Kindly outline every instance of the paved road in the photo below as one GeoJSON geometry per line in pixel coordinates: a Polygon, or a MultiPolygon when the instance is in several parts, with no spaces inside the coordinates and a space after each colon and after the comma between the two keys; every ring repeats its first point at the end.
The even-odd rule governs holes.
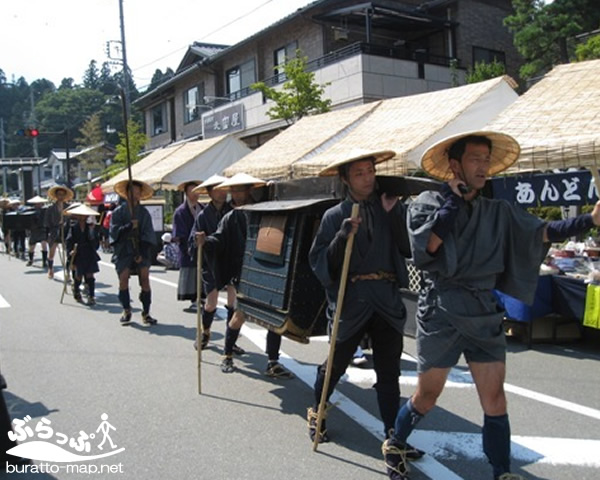
{"type": "MultiPolygon", "coordinates": [[[[134,325],[122,328],[118,323],[120,309],[116,295],[116,275],[105,254],[98,277],[98,305],[92,309],[76,303],[69,294],[60,305],[61,282],[48,280],[40,267],[26,267],[23,262],[0,253],[0,352],[3,372],[10,386],[5,392],[13,418],[32,417],[28,424],[35,430],[42,418],[50,419],[52,430],[76,438],[80,431],[94,434],[89,455],[125,449],[109,457],[83,462],[35,462],[36,467],[49,473],[5,474],[5,478],[60,479],[96,478],[119,479],[308,479],[384,479],[380,454],[381,434],[373,388],[374,376],[371,368],[351,368],[333,399],[337,405],[328,418],[331,441],[313,454],[306,430],[305,411],[311,401],[315,367],[327,355],[327,341],[318,337],[305,346],[284,339],[282,360],[298,377],[293,380],[273,380],[265,377],[264,330],[252,324],[245,326],[239,343],[249,352],[235,361],[240,370],[232,375],[223,375],[218,368],[223,341],[224,321],[216,321],[211,347],[203,354],[202,395],[197,394],[196,354],[192,346],[197,315],[182,311],[187,304],[175,301],[177,273],[157,267],[152,268],[153,312],[160,322],[153,328],[141,327],[139,302],[134,301],[134,325]],[[106,441],[103,452],[97,449],[102,433],[103,412],[114,429],[108,432],[114,448],[106,441]],[[104,473],[88,473],[101,468],[104,473]]],[[[600,348],[581,344],[536,345],[530,350],[511,340],[507,384],[513,433],[513,452],[515,469],[530,479],[597,479],[600,466],[600,348]]],[[[421,424],[410,440],[430,454],[413,465],[412,480],[472,480],[491,479],[490,470],[481,453],[479,432],[482,416],[469,373],[461,363],[454,371],[438,406],[421,424]]],[[[406,338],[401,381],[403,398],[411,394],[415,383],[414,339],[406,338]]],[[[132,290],[132,298],[137,299],[137,285],[132,290]]]]}

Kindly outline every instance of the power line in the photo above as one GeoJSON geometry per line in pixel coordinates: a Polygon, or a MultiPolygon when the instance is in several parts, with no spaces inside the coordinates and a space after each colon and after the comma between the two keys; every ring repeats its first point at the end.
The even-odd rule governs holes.
{"type": "MultiPolygon", "coordinates": [[[[273,2],[275,0],[268,0],[251,10],[243,14],[229,22],[208,33],[198,40],[203,40],[220,31],[228,27],[242,19],[254,13],[268,4],[273,2]]],[[[160,57],[150,62],[135,68],[135,70],[138,70],[154,64],[184,49],[189,47],[189,43],[184,46],[180,47],[175,50],[160,57]]]]}

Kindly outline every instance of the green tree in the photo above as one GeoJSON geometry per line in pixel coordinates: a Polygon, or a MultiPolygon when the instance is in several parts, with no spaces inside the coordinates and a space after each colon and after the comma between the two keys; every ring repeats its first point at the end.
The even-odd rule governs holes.
{"type": "Polygon", "coordinates": [[[61,83],[59,87],[58,86],[59,90],[68,89],[74,89],[76,86],[74,79],[70,77],[66,77],[61,80],[61,83]]]}
{"type": "Polygon", "coordinates": [[[582,61],[594,59],[600,59],[600,34],[590,38],[584,43],[577,45],[576,50],[576,57],[578,61],[582,61]]]}
{"type": "Polygon", "coordinates": [[[276,103],[267,111],[267,115],[273,120],[282,119],[291,124],[306,115],[324,113],[330,110],[331,102],[330,98],[323,101],[324,85],[319,85],[314,82],[314,73],[306,71],[308,58],[301,56],[301,52],[297,51],[295,58],[288,59],[283,68],[283,73],[287,79],[280,90],[268,86],[263,82],[252,83],[251,88],[262,92],[265,97],[276,103]]]}
{"type": "Polygon", "coordinates": [[[494,61],[490,63],[484,62],[477,62],[473,68],[469,68],[466,75],[466,83],[470,84],[479,82],[498,77],[505,74],[505,65],[502,63],[494,59],[494,61]]]}
{"type": "MultiPolygon", "coordinates": [[[[80,129],[80,137],[75,139],[78,148],[82,149],[99,145],[104,141],[104,135],[100,113],[96,113],[91,116],[85,121],[80,129]]],[[[104,159],[104,154],[99,148],[86,153],[81,159],[81,164],[84,171],[101,171],[105,168],[104,159]]]]}
{"type": "Polygon", "coordinates": [[[513,0],[514,14],[505,18],[504,23],[514,35],[514,44],[525,60],[525,64],[520,68],[520,75],[524,78],[528,78],[545,73],[557,64],[567,63],[574,58],[575,42],[575,35],[592,30],[600,24],[600,3],[596,0],[554,0],[552,4],[547,4],[542,0],[513,0]]]}
{"type": "Polygon", "coordinates": [[[174,72],[171,68],[167,68],[164,74],[160,69],[156,69],[152,77],[151,82],[147,90],[150,91],[158,87],[158,86],[174,76],[174,72]]]}
{"type": "Polygon", "coordinates": [[[100,83],[99,88],[105,95],[114,95],[118,94],[118,85],[111,71],[110,64],[107,62],[103,62],[101,70],[99,79],[100,83]]]}
{"type": "Polygon", "coordinates": [[[85,72],[83,78],[83,84],[84,88],[95,89],[100,89],[100,74],[97,67],[97,63],[95,60],[91,60],[89,64],[88,68],[85,72]]]}
{"type": "MultiPolygon", "coordinates": [[[[144,148],[149,138],[142,132],[140,124],[130,119],[128,120],[129,157],[132,164],[136,163],[139,159],[139,154],[144,148]]],[[[115,175],[126,168],[127,168],[127,157],[126,139],[124,131],[119,133],[120,142],[116,147],[117,153],[114,158],[114,162],[110,167],[105,170],[104,175],[109,178],[115,175]]]]}
{"type": "Polygon", "coordinates": [[[75,140],[79,135],[78,130],[87,118],[105,107],[105,97],[100,91],[83,88],[60,89],[56,91],[45,95],[36,103],[35,109],[41,133],[38,142],[40,155],[46,156],[52,148],[65,148],[66,137],[61,135],[44,135],[43,132],[61,132],[68,129],[69,141],[69,148],[75,148],[75,140]]]}

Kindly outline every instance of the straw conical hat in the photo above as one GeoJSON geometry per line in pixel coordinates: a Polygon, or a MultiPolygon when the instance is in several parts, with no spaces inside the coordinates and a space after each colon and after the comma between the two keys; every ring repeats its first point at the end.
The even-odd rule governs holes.
{"type": "Polygon", "coordinates": [[[27,203],[32,204],[43,204],[48,202],[48,200],[38,195],[37,195],[27,200],[26,204],[27,203]]]}
{"type": "Polygon", "coordinates": [[[214,187],[223,183],[228,180],[227,177],[215,174],[210,177],[195,188],[193,191],[202,194],[207,194],[210,187],[214,187]]]}
{"type": "Polygon", "coordinates": [[[90,207],[84,204],[81,204],[75,207],[65,210],[65,215],[74,216],[98,216],[100,215],[97,211],[90,207]]]}
{"type": "Polygon", "coordinates": [[[0,198],[0,208],[6,208],[10,203],[10,199],[5,197],[1,197],[3,198],[0,198]]]}
{"type": "Polygon", "coordinates": [[[64,212],[66,212],[75,208],[83,204],[80,202],[73,202],[64,208],[64,212]]]}
{"type": "Polygon", "coordinates": [[[509,135],[498,132],[490,131],[470,131],[448,137],[435,144],[426,150],[421,159],[421,166],[430,176],[441,181],[448,181],[454,177],[450,167],[448,154],[449,150],[454,143],[462,138],[469,136],[483,136],[488,138],[492,143],[490,168],[488,174],[490,177],[507,169],[517,161],[520,153],[520,147],[518,142],[514,138],[509,135]]]}
{"type": "Polygon", "coordinates": [[[363,149],[355,149],[350,151],[347,157],[335,161],[319,172],[319,176],[333,176],[338,175],[339,169],[341,166],[372,157],[376,164],[386,161],[394,157],[396,153],[391,150],[372,151],[363,149]]]}
{"type": "Polygon", "coordinates": [[[185,191],[188,185],[193,185],[197,186],[201,184],[203,182],[200,180],[190,180],[182,182],[177,186],[177,190],[180,191],[185,191]]]}
{"type": "Polygon", "coordinates": [[[236,186],[241,186],[258,187],[266,185],[266,181],[252,176],[245,173],[238,173],[213,188],[219,189],[230,188],[236,186]]]}
{"type": "Polygon", "coordinates": [[[64,202],[67,202],[74,198],[74,192],[70,189],[67,187],[63,185],[56,185],[51,188],[50,188],[48,192],[48,197],[52,200],[57,202],[57,198],[56,193],[60,190],[61,190],[65,192],[65,196],[63,199],[64,202]]]}
{"type": "MultiPolygon", "coordinates": [[[[154,195],[154,191],[150,185],[142,181],[133,179],[132,182],[135,185],[141,187],[141,200],[145,200],[149,199],[154,195]]],[[[128,197],[127,192],[127,186],[130,180],[126,179],[116,183],[114,187],[114,191],[121,197],[125,199],[129,198],[128,197]]]]}

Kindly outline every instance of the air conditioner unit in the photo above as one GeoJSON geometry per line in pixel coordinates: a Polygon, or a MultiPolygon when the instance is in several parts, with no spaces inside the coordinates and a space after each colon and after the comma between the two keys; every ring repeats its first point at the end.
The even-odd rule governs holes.
{"type": "Polygon", "coordinates": [[[334,39],[335,41],[342,40],[348,40],[348,33],[349,33],[347,29],[335,28],[334,29],[334,39]]]}

